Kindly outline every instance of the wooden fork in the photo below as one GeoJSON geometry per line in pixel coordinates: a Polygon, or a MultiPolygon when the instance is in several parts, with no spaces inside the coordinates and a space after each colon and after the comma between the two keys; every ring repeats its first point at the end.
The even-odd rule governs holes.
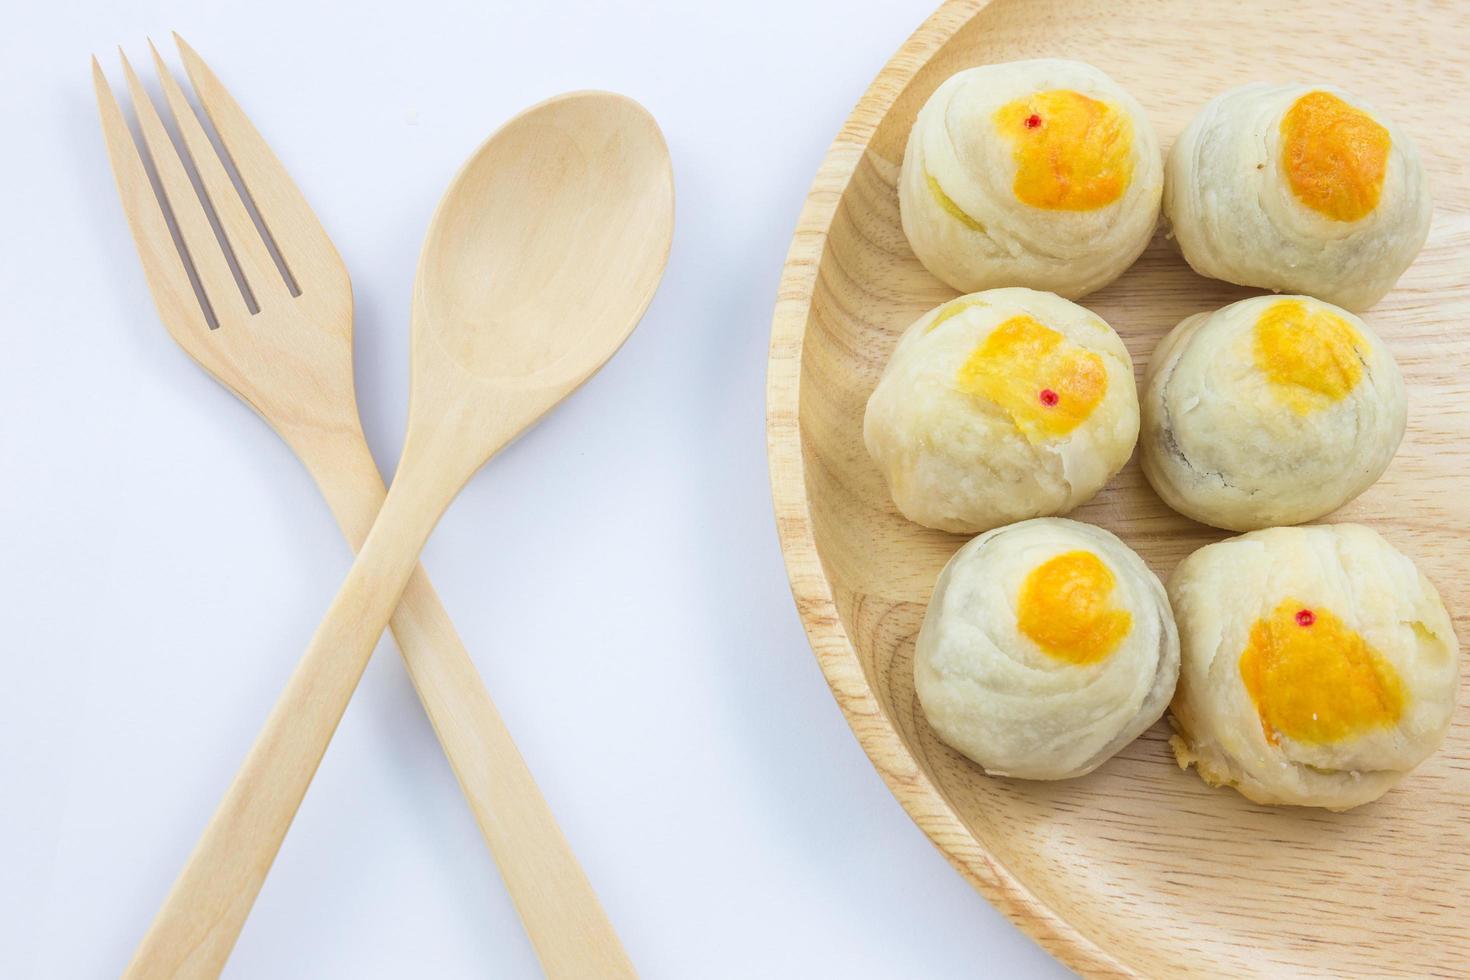
{"type": "MultiPolygon", "coordinates": [[[[187,74],[282,262],[278,264],[183,92],[157,52],[151,49],[164,93],[204,190],[201,202],[155,107],[124,55],[124,69],[143,138],[163,194],[156,195],[128,126],[97,61],[91,62],[102,125],[122,202],[159,314],[176,342],[205,369],[254,409],[277,431],[311,472],[354,550],[360,548],[385,498],[385,486],[364,437],[355,400],[352,361],[352,294],[345,264],[299,191],[253,125],[198,54],[175,34],[187,74]],[[223,231],[223,242],[211,225],[207,205],[223,231]],[[179,242],[171,234],[165,208],[177,226],[179,242]]],[[[403,659],[547,974],[552,977],[632,977],[631,964],[421,567],[415,572],[390,623],[403,659]]],[[[222,963],[199,961],[188,934],[146,941],[127,971],[131,977],[216,975],[222,963]]],[[[187,932],[203,934],[228,910],[199,908],[187,932]]],[[[270,861],[255,871],[263,880],[270,861]]]]}

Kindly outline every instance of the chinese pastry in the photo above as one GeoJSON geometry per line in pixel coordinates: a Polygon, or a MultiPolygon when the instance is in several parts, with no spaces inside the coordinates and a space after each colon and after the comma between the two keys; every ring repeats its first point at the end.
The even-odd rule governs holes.
{"type": "Polygon", "coordinates": [[[1120,275],[1146,247],[1156,227],[1163,185],[1162,158],[1154,131],[1137,102],[1099,69],[1073,60],[1043,59],[978,67],[959,72],[940,85],[922,108],[911,130],[899,178],[901,224],[914,253],[930,272],[962,293],[1006,286],[1028,286],[1075,299],[1100,288],[1120,275]]]}
{"type": "Polygon", "coordinates": [[[1449,727],[1459,685],[1459,646],[1448,615],[1434,587],[1409,560],[1366,526],[1343,524],[1261,530],[1204,547],[1184,560],[1167,586],[1181,641],[1181,674],[1170,712],[1178,734],[1171,742],[1181,767],[1191,765],[1210,786],[1232,786],[1253,802],[1348,809],[1378,798],[1440,746],[1449,727]]]}
{"type": "Polygon", "coordinates": [[[939,577],[915,649],[915,685],[923,712],[940,739],[993,774],[1033,779],[1064,779],[1089,773],[1160,718],[1174,690],[1179,668],[1179,641],[1163,586],[1137,554],[1106,530],[1065,519],[1043,518],[1003,527],[975,538],[955,554],[939,577]]]}
{"type": "Polygon", "coordinates": [[[1190,518],[1225,529],[1246,530],[1313,520],[1335,510],[1371,486],[1387,468],[1404,434],[1406,419],[1405,387],[1395,360],[1377,335],[1352,313],[1305,296],[1263,296],[1182,320],[1160,343],[1152,357],[1143,383],[1141,457],[1145,476],[1167,504],[1190,518]]]}
{"type": "Polygon", "coordinates": [[[1373,306],[1395,283],[1424,245],[1430,224],[1431,204],[1425,173],[1413,142],[1389,120],[1358,99],[1332,87],[1256,83],[1232,90],[1212,101],[1193,119],[1169,151],[1163,214],[1186,260],[1200,274],[1238,284],[1292,293],[1306,293],[1354,312],[1373,306]]]}
{"type": "Polygon", "coordinates": [[[926,313],[902,335],[867,405],[864,423],[865,446],[884,477],[896,506],[909,520],[942,530],[974,533],[1027,518],[1063,514],[1092,497],[1126,462],[1138,437],[1139,409],[1131,359],[1122,341],[1107,323],[1086,309],[1050,293],[1012,287],[963,296],[926,313]]]}

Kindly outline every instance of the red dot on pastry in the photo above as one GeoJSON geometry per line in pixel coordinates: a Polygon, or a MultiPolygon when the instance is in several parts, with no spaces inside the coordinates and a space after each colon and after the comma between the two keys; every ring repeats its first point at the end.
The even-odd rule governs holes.
{"type": "Polygon", "coordinates": [[[1041,125],[1042,121],[1041,117],[1037,114],[1033,113],[1026,118],[1024,123],[1027,129],[1033,129],[1037,128],[1041,125]]]}
{"type": "Polygon", "coordinates": [[[1059,396],[1053,389],[1045,388],[1039,394],[1039,398],[1042,404],[1048,407],[1055,406],[1059,400],[1059,396]]]}
{"type": "Polygon", "coordinates": [[[1300,609],[1295,616],[1296,622],[1303,627],[1310,627],[1315,621],[1315,614],[1309,609],[1300,609]]]}

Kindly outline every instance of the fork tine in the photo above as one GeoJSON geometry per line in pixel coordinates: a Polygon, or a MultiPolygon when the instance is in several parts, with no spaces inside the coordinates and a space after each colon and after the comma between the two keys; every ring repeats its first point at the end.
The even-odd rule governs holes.
{"type": "Polygon", "coordinates": [[[341,258],[307,202],[274,153],[223,85],[195,50],[175,32],[174,37],[195,92],[209,116],[261,218],[302,293],[308,290],[304,277],[308,271],[342,268],[341,258]]]}
{"type": "Polygon", "coordinates": [[[163,321],[175,335],[198,330],[208,331],[208,321],[172,236],[132,135],[98,61],[94,55],[92,62],[94,85],[106,145],[121,202],[156,306],[163,321]]]}
{"type": "Polygon", "coordinates": [[[289,290],[247,210],[181,88],[150,39],[149,45],[166,99],[197,173],[249,287],[259,306],[265,307],[274,299],[289,298],[289,290]]]}
{"type": "Polygon", "coordinates": [[[244,299],[198,196],[150,98],[125,55],[120,52],[124,71],[145,143],[189,257],[217,320],[223,325],[229,317],[247,313],[244,299]]]}

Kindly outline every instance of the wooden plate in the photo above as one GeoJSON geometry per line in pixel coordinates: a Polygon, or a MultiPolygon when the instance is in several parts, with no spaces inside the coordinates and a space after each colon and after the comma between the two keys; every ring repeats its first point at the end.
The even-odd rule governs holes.
{"type": "MultiPolygon", "coordinates": [[[[1073,57],[1100,66],[1143,103],[1167,147],[1195,111],[1221,90],[1252,80],[1315,81],[1340,84],[1374,102],[1417,138],[1438,205],[1428,246],[1397,288],[1366,317],[1384,336],[1404,370],[1409,390],[1410,432],[1381,483],[1332,518],[1373,524],[1436,582],[1452,611],[1470,611],[1470,497],[1463,477],[1470,468],[1470,307],[1463,295],[1470,278],[1470,120],[1463,52],[1470,48],[1470,15],[1453,4],[1255,0],[1207,5],[1185,0],[956,0],[940,8],[896,54],[856,107],[817,175],[789,253],[774,319],[768,386],[769,453],[778,524],[795,596],[817,657],[858,738],[900,801],[959,870],[1022,928],[1070,966],[1089,975],[1463,975],[1470,967],[1470,727],[1463,704],[1445,748],[1381,801],[1347,814],[1257,807],[1174,766],[1162,723],[1093,775],[1057,784],[993,779],[935,740],[917,708],[910,671],[913,642],[936,574],[963,539],[908,524],[896,512],[860,440],[864,404],[899,333],[921,313],[954,295],[913,259],[900,228],[895,183],[909,126],[926,97],[947,75],[968,66],[1043,56],[1073,57]]],[[[1084,300],[1123,334],[1141,372],[1157,339],[1182,317],[1250,294],[1195,275],[1160,237],[1120,281],[1084,300]]],[[[1144,483],[1135,460],[1099,497],[1072,515],[1114,530],[1164,576],[1188,552],[1222,535],[1171,513],[1144,483]]]]}

